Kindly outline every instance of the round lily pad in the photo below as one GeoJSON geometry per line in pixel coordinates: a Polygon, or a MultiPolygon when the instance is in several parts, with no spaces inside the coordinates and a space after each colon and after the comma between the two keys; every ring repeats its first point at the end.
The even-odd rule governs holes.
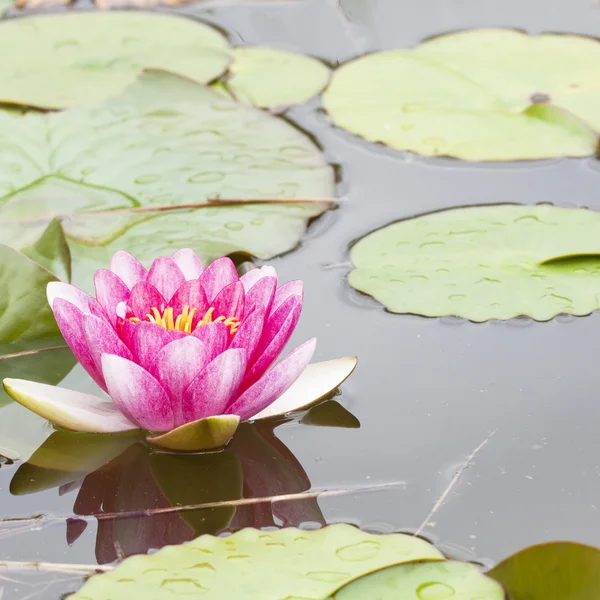
{"type": "Polygon", "coordinates": [[[171,15],[139,12],[114,11],[110,12],[81,12],[30,17],[8,20],[0,24],[0,55],[11,59],[0,61],[0,102],[55,109],[94,103],[119,94],[146,69],[163,69],[204,84],[219,76],[230,62],[227,39],[215,29],[193,20],[171,15]]]}
{"type": "Polygon", "coordinates": [[[430,317],[452,315],[478,322],[494,319],[509,319],[521,315],[527,315],[538,321],[546,321],[561,313],[585,316],[600,307],[600,213],[582,209],[568,209],[552,206],[493,205],[445,210],[394,223],[367,235],[350,250],[354,270],[348,275],[351,287],[374,297],[391,312],[416,314],[430,317]]]}
{"type": "Polygon", "coordinates": [[[259,107],[280,110],[294,104],[302,104],[320,92],[329,80],[330,70],[324,63],[312,57],[293,52],[261,47],[243,46],[232,49],[234,61],[229,68],[227,86],[238,100],[259,107]]]}
{"type": "Polygon", "coordinates": [[[405,561],[442,558],[441,554],[425,541],[409,535],[399,534],[380,536],[368,534],[348,525],[341,524],[310,532],[288,527],[274,532],[247,528],[228,537],[202,536],[189,543],[170,547],[148,556],[138,556],[127,559],[112,572],[92,577],[79,592],[72,596],[72,600],[150,600],[164,598],[165,594],[175,596],[197,596],[207,600],[230,600],[236,598],[271,600],[294,598],[305,600],[322,600],[350,580],[379,568],[405,561]]]}
{"type": "Polygon", "coordinates": [[[0,241],[13,245],[32,245],[53,218],[60,218],[73,257],[73,279],[76,284],[91,283],[91,271],[105,266],[115,251],[123,248],[147,263],[162,253],[170,254],[177,248],[190,247],[207,260],[241,250],[265,259],[295,248],[309,221],[329,208],[328,202],[243,204],[245,200],[260,199],[330,198],[335,192],[334,172],[314,143],[305,135],[277,117],[225,97],[191,81],[163,72],[153,71],[144,74],[120,96],[88,108],[76,108],[54,114],[20,114],[0,110],[0,241]],[[193,206],[217,199],[241,199],[241,205],[193,206]]]}
{"type": "Polygon", "coordinates": [[[585,37],[547,34],[532,36],[513,30],[483,29],[454,33],[434,38],[413,49],[388,51],[371,54],[350,62],[337,70],[324,97],[325,107],[337,125],[374,142],[380,142],[399,150],[408,150],[427,156],[448,156],[478,161],[536,159],[562,156],[585,156],[595,153],[597,137],[594,131],[600,130],[600,91],[597,74],[600,68],[600,42],[585,37]]]}
{"type": "Polygon", "coordinates": [[[501,585],[484,575],[478,566],[468,563],[440,560],[442,561],[423,561],[391,566],[364,576],[348,584],[331,596],[331,600],[451,600],[505,600],[505,593],[501,585]]]}

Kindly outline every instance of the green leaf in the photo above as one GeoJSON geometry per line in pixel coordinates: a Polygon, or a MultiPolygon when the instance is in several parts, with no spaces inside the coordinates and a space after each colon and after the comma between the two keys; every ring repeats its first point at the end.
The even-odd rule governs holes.
{"type": "Polygon", "coordinates": [[[527,315],[538,321],[548,321],[561,312],[581,316],[600,308],[600,213],[582,209],[568,209],[551,206],[492,205],[448,210],[394,223],[367,235],[351,249],[351,260],[355,268],[348,276],[351,287],[374,297],[392,312],[434,316],[454,315],[478,322],[494,319],[510,319],[519,315],[527,315]]]}
{"type": "Polygon", "coordinates": [[[255,529],[245,529],[229,537],[221,538],[206,535],[186,544],[170,547],[148,556],[138,556],[127,559],[112,572],[91,577],[81,590],[72,596],[72,600],[153,600],[169,595],[200,595],[207,600],[242,598],[266,600],[296,597],[305,600],[319,600],[327,596],[340,586],[360,575],[398,562],[443,557],[435,548],[419,538],[401,534],[378,536],[365,533],[354,527],[340,524],[315,531],[306,531],[290,528],[267,532],[255,529]]]}
{"type": "Polygon", "coordinates": [[[600,549],[572,542],[550,542],[525,549],[504,560],[489,572],[488,576],[503,584],[513,600],[586,600],[600,596],[600,549]]]}
{"type": "Polygon", "coordinates": [[[331,206],[324,202],[252,204],[205,206],[208,199],[330,198],[334,192],[334,172],[311,140],[284,121],[257,109],[242,105],[207,88],[164,72],[147,72],[120,96],[91,108],[78,108],[54,114],[24,114],[0,110],[0,195],[0,240],[12,245],[31,244],[53,218],[60,217],[72,253],[74,282],[91,284],[91,271],[105,266],[116,249],[128,250],[146,264],[158,255],[188,245],[207,261],[234,251],[244,251],[265,259],[295,248],[308,222],[331,206]],[[49,127],[55,134],[47,139],[49,127]]]}
{"type": "Polygon", "coordinates": [[[30,246],[23,248],[22,252],[27,256],[54,274],[60,279],[64,281],[70,281],[71,275],[71,258],[69,248],[59,219],[53,219],[49,224],[38,241],[30,246]]]}
{"type": "Polygon", "coordinates": [[[7,11],[11,8],[12,8],[14,4],[14,0],[0,0],[0,18],[2,18],[7,11]]]}
{"type": "Polygon", "coordinates": [[[478,566],[465,562],[443,561],[425,561],[393,566],[371,573],[348,584],[331,596],[331,600],[444,600],[448,599],[465,600],[505,600],[505,593],[500,585],[483,574],[478,566]]]}
{"type": "Polygon", "coordinates": [[[262,47],[243,46],[232,49],[234,61],[230,66],[227,77],[227,87],[239,101],[263,108],[283,110],[291,105],[304,103],[320,92],[326,86],[331,72],[326,65],[317,59],[298,53],[262,47]]]}
{"type": "Polygon", "coordinates": [[[595,153],[597,138],[594,132],[600,130],[600,90],[597,85],[597,73],[600,66],[600,44],[591,38],[549,34],[530,36],[514,30],[484,29],[459,32],[433,38],[412,50],[393,50],[366,55],[339,68],[324,96],[324,106],[338,125],[373,142],[381,142],[399,150],[408,150],[427,156],[445,155],[468,160],[511,160],[590,155],[595,153]]]}
{"type": "Polygon", "coordinates": [[[52,427],[47,421],[16,403],[12,402],[4,406],[0,406],[0,455],[5,456],[13,460],[19,460],[26,461],[36,450],[54,431],[52,427]]]}
{"type": "Polygon", "coordinates": [[[25,342],[58,336],[59,331],[50,308],[46,299],[46,286],[51,281],[56,281],[56,277],[48,271],[22,254],[7,246],[0,244],[0,288],[3,292],[0,296],[0,343],[9,343],[17,341],[25,342]]]}
{"type": "Polygon", "coordinates": [[[221,74],[230,62],[227,40],[215,29],[193,20],[165,14],[115,11],[111,12],[76,12],[67,14],[47,15],[8,20],[0,25],[0,55],[12,57],[0,63],[0,102],[55,109],[94,103],[118,94],[136,79],[144,69],[163,69],[201,83],[207,83],[221,74]]]}

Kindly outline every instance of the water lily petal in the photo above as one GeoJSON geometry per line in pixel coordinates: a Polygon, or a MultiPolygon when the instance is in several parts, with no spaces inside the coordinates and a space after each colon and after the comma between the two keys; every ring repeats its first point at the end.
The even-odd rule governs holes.
{"type": "Polygon", "coordinates": [[[194,318],[196,322],[204,316],[209,307],[203,287],[198,279],[194,279],[183,283],[177,290],[167,305],[174,308],[175,319],[182,311],[186,305],[190,310],[196,307],[196,311],[194,318]]]}
{"type": "Polygon", "coordinates": [[[95,382],[105,391],[107,390],[101,371],[96,365],[86,341],[85,333],[83,327],[84,312],[63,298],[57,297],[54,301],[53,310],[55,318],[63,336],[68,345],[75,356],[95,382]]]}
{"type": "Polygon", "coordinates": [[[156,308],[162,313],[166,305],[166,301],[157,289],[153,286],[145,282],[140,282],[133,287],[128,304],[135,317],[144,320],[147,314],[152,314],[151,308],[156,308]]]}
{"type": "Polygon", "coordinates": [[[204,265],[201,259],[196,254],[194,251],[188,248],[184,248],[174,253],[171,258],[178,266],[181,270],[186,280],[198,279],[204,270],[204,265]]]}
{"type": "Polygon", "coordinates": [[[46,290],[48,302],[51,308],[54,309],[54,303],[56,299],[60,298],[70,303],[84,313],[90,313],[90,303],[92,298],[87,294],[73,285],[58,281],[48,283],[46,290]]]}
{"type": "Polygon", "coordinates": [[[165,346],[173,341],[171,332],[158,325],[148,322],[140,322],[135,324],[131,323],[131,339],[129,346],[133,354],[134,360],[145,369],[149,370],[157,355],[165,346]]]}
{"type": "Polygon", "coordinates": [[[263,309],[266,314],[270,314],[271,309],[277,287],[277,278],[268,276],[260,279],[254,284],[246,294],[245,303],[245,314],[249,314],[254,308],[259,307],[263,309]]]}
{"type": "Polygon", "coordinates": [[[257,382],[249,388],[226,410],[226,414],[237,414],[243,422],[259,413],[271,404],[289,388],[305,369],[309,363],[314,353],[316,345],[316,339],[312,338],[289,353],[257,382]]]}
{"type": "Polygon", "coordinates": [[[192,421],[222,413],[237,390],[245,374],[246,362],[244,349],[230,349],[220,354],[205,367],[188,386],[183,395],[183,421],[192,421]]]}
{"type": "Polygon", "coordinates": [[[299,280],[295,280],[286,283],[277,289],[271,310],[271,314],[275,313],[282,305],[287,300],[292,296],[299,296],[302,301],[304,293],[303,281],[299,280]]]}
{"type": "Polygon", "coordinates": [[[90,352],[97,370],[102,372],[102,364],[101,360],[102,354],[114,354],[120,356],[129,360],[133,360],[133,356],[127,347],[121,340],[113,328],[105,320],[93,315],[84,315],[83,320],[83,329],[87,346],[90,352]]]}
{"type": "Polygon", "coordinates": [[[232,438],[239,424],[240,418],[234,415],[221,415],[210,417],[193,422],[185,424],[160,436],[150,436],[146,438],[150,444],[166,450],[182,452],[197,452],[217,449],[225,446],[232,438]]]}
{"type": "Polygon", "coordinates": [[[277,281],[277,274],[275,268],[271,266],[264,266],[260,268],[256,268],[252,269],[239,278],[242,283],[243,283],[245,291],[247,292],[261,279],[267,277],[274,277],[277,281]]]}
{"type": "Polygon", "coordinates": [[[251,385],[272,365],[284,348],[292,334],[300,317],[302,302],[299,296],[291,296],[281,306],[266,322],[261,340],[257,349],[253,364],[247,375],[246,385],[251,385]]]}
{"type": "Polygon", "coordinates": [[[114,273],[126,284],[129,289],[132,289],[137,283],[145,281],[147,276],[147,271],[139,261],[130,254],[121,250],[115,253],[111,259],[110,264],[110,270],[114,273]]]}
{"type": "Polygon", "coordinates": [[[109,394],[119,409],[128,419],[144,429],[152,431],[168,431],[174,427],[174,418],[170,400],[167,394],[158,381],[147,371],[133,362],[116,355],[103,354],[102,359],[102,368],[109,394]]]}
{"type": "Polygon", "coordinates": [[[222,322],[213,322],[199,327],[191,334],[198,339],[204,344],[207,351],[207,360],[211,361],[219,354],[225,351],[228,347],[231,336],[229,328],[222,322]]]}
{"type": "Polygon", "coordinates": [[[332,360],[309,364],[295,382],[275,401],[253,417],[253,420],[265,419],[283,415],[306,408],[318,402],[335,390],[346,380],[355,369],[358,357],[348,356],[332,360]]]}
{"type": "Polygon", "coordinates": [[[252,364],[254,355],[262,336],[265,317],[265,313],[261,308],[256,308],[253,312],[246,317],[239,328],[234,335],[229,347],[233,349],[236,348],[241,348],[245,350],[246,359],[248,364],[252,364]]]}
{"type": "Polygon", "coordinates": [[[25,380],[6,378],[3,383],[4,388],[10,397],[20,404],[57,426],[76,431],[91,433],[106,433],[138,429],[137,425],[129,421],[111,400],[58,387],[25,380]]]}
{"type": "Polygon", "coordinates": [[[214,312],[213,317],[225,316],[226,318],[233,317],[242,319],[244,315],[245,294],[243,285],[239,280],[224,287],[217,295],[211,304],[214,308],[214,312]]]}
{"type": "Polygon", "coordinates": [[[186,281],[183,273],[175,261],[167,257],[159,257],[153,261],[148,274],[147,283],[155,287],[168,302],[182,284],[186,281]]]}
{"type": "Polygon", "coordinates": [[[222,257],[211,263],[204,271],[200,277],[200,281],[204,289],[208,302],[211,303],[217,295],[223,288],[239,279],[235,265],[228,257],[222,257]]]}
{"type": "Polygon", "coordinates": [[[130,295],[130,291],[126,284],[113,272],[105,269],[101,269],[96,272],[94,278],[94,282],[97,299],[105,311],[110,322],[115,325],[118,319],[117,312],[117,304],[127,301],[130,295]]]}
{"type": "Polygon", "coordinates": [[[164,347],[156,356],[150,370],[166,391],[171,399],[175,427],[183,424],[182,409],[182,400],[183,392],[191,382],[200,372],[208,362],[208,352],[204,344],[194,336],[188,335],[184,338],[172,342],[164,347]]]}

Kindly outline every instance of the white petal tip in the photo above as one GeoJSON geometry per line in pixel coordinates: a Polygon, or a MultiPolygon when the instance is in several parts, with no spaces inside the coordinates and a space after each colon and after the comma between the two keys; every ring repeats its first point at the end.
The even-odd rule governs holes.
{"type": "MultiPolygon", "coordinates": [[[[283,416],[290,413],[306,409],[322,400],[339,387],[353,372],[359,359],[355,356],[348,356],[328,361],[310,364],[286,392],[268,407],[250,419],[252,421],[283,416]]],[[[316,339],[314,338],[304,344],[316,343],[316,339]]]]}

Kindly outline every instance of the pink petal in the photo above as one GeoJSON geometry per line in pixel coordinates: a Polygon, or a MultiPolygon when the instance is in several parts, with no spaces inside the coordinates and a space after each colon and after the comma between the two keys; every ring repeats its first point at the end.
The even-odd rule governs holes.
{"type": "Polygon", "coordinates": [[[110,262],[110,270],[118,276],[126,285],[131,290],[137,283],[145,281],[148,273],[141,263],[130,254],[121,250],[114,254],[110,262]]]}
{"type": "Polygon", "coordinates": [[[217,295],[223,288],[239,279],[234,263],[227,256],[216,260],[209,265],[204,271],[200,277],[200,281],[204,289],[208,302],[211,303],[217,295]]]}
{"type": "Polygon", "coordinates": [[[58,326],[65,340],[75,356],[95,382],[105,391],[107,389],[100,369],[97,368],[89,348],[87,344],[83,326],[84,313],[78,308],[66,300],[57,297],[54,301],[53,310],[58,326]]]}
{"type": "Polygon", "coordinates": [[[145,369],[149,370],[157,355],[165,346],[174,340],[168,331],[160,326],[149,322],[141,322],[132,325],[131,332],[131,342],[129,346],[133,354],[135,361],[145,369]]]}
{"type": "Polygon", "coordinates": [[[245,291],[247,292],[261,279],[265,277],[274,277],[277,281],[277,274],[275,269],[271,266],[265,266],[253,269],[244,274],[240,279],[244,286],[245,291]]]}
{"type": "Polygon", "coordinates": [[[302,301],[304,292],[303,287],[303,282],[300,280],[295,280],[286,283],[277,289],[271,310],[271,314],[278,310],[285,301],[292,296],[299,296],[302,301]]]}
{"type": "Polygon", "coordinates": [[[168,334],[171,336],[171,340],[173,341],[181,339],[190,335],[182,331],[176,330],[168,330],[168,334]]]}
{"type": "Polygon", "coordinates": [[[93,360],[98,371],[102,372],[102,364],[101,360],[102,354],[112,354],[120,356],[129,360],[133,359],[131,352],[121,340],[113,328],[105,320],[92,315],[84,315],[83,320],[83,329],[87,345],[90,351],[93,360]]]}
{"type": "Polygon", "coordinates": [[[239,319],[243,318],[244,305],[245,296],[243,284],[237,281],[228,285],[221,290],[211,304],[214,308],[213,318],[218,318],[219,316],[234,317],[239,319]]]}
{"type": "Polygon", "coordinates": [[[183,395],[183,421],[188,422],[211,416],[221,415],[237,390],[244,376],[246,365],[245,354],[242,349],[227,350],[210,362],[206,366],[189,385],[183,395]]]}
{"type": "Polygon", "coordinates": [[[202,342],[194,336],[188,335],[165,346],[156,356],[150,371],[156,378],[167,392],[171,400],[175,427],[181,426],[184,422],[182,415],[182,400],[183,392],[191,382],[208,363],[208,351],[202,342]]]}
{"type": "Polygon", "coordinates": [[[168,302],[181,285],[185,282],[185,278],[181,270],[171,258],[165,257],[158,257],[152,264],[148,274],[147,282],[155,287],[168,302]]]}
{"type": "Polygon", "coordinates": [[[245,350],[247,364],[251,364],[255,353],[262,336],[264,325],[265,313],[262,309],[258,308],[245,318],[237,331],[234,335],[229,348],[241,348],[245,350]]]}
{"type": "Polygon", "coordinates": [[[134,316],[144,321],[147,314],[152,314],[152,308],[156,308],[161,313],[167,305],[163,297],[155,287],[145,282],[141,282],[136,284],[132,289],[128,304],[134,316]]]}
{"type": "Polygon", "coordinates": [[[202,285],[199,280],[195,279],[183,283],[177,290],[171,299],[168,305],[174,309],[174,319],[182,312],[184,307],[188,306],[190,310],[196,308],[197,310],[194,316],[197,320],[201,320],[205,314],[209,307],[202,285]]]}
{"type": "Polygon", "coordinates": [[[109,270],[101,269],[95,273],[94,282],[97,299],[103,308],[112,324],[115,325],[117,321],[117,305],[128,300],[130,294],[130,290],[126,285],[116,274],[109,270]]]}
{"type": "Polygon", "coordinates": [[[46,290],[48,302],[51,308],[54,308],[54,303],[56,299],[60,298],[68,302],[86,314],[90,312],[90,303],[92,299],[90,296],[81,290],[74,286],[63,282],[49,282],[46,290]]]}
{"type": "Polygon", "coordinates": [[[213,322],[201,326],[194,330],[192,335],[201,341],[204,345],[207,352],[207,360],[211,361],[219,354],[225,351],[228,347],[231,336],[229,328],[221,322],[213,322]]]}
{"type": "Polygon", "coordinates": [[[263,277],[247,291],[245,301],[245,314],[249,314],[255,307],[261,307],[267,315],[270,313],[277,285],[277,278],[273,277],[263,277]]]}
{"type": "Polygon", "coordinates": [[[297,296],[292,296],[286,300],[276,312],[272,314],[266,323],[263,331],[263,335],[256,351],[256,357],[252,366],[247,376],[246,385],[254,383],[273,363],[284,348],[292,334],[296,326],[300,316],[302,305],[301,299],[297,296]]]}
{"type": "Polygon", "coordinates": [[[204,270],[204,265],[201,259],[191,249],[185,248],[174,253],[171,258],[181,270],[186,280],[198,279],[204,270]]]}
{"type": "Polygon", "coordinates": [[[239,415],[241,420],[246,420],[257,414],[272,403],[287,390],[302,373],[309,363],[314,353],[317,339],[313,338],[293,350],[259,380],[247,390],[226,410],[226,414],[234,414],[239,415]]]}
{"type": "Polygon", "coordinates": [[[165,391],[152,375],[137,364],[119,356],[104,354],[102,358],[102,368],[109,394],[119,409],[129,420],[150,431],[168,431],[174,427],[173,413],[170,400],[165,391]]]}

